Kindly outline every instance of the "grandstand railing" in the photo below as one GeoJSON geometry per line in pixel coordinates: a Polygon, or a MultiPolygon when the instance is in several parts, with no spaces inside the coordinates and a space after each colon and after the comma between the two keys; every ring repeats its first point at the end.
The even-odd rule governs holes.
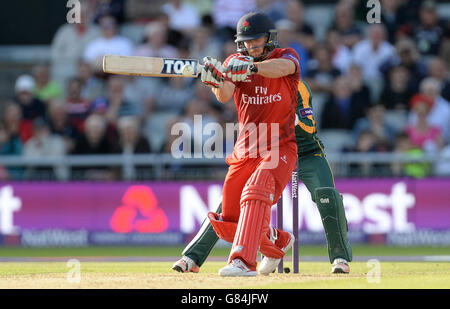
{"type": "MultiPolygon", "coordinates": [[[[94,177],[89,173],[97,169],[97,176],[107,172],[114,171],[112,178],[106,178],[110,180],[170,180],[193,179],[199,180],[204,179],[222,179],[226,172],[227,166],[224,158],[175,158],[170,154],[117,154],[115,155],[76,155],[53,157],[0,156],[0,166],[11,176],[3,178],[14,180],[106,180],[101,177],[94,177]]],[[[333,169],[335,177],[368,177],[409,176],[403,167],[415,165],[415,170],[419,172],[417,177],[426,176],[450,176],[450,154],[418,154],[380,153],[328,153],[327,158],[333,169]],[[401,167],[395,172],[393,166],[401,167]],[[445,170],[440,170],[441,166],[445,166],[445,170]]]]}

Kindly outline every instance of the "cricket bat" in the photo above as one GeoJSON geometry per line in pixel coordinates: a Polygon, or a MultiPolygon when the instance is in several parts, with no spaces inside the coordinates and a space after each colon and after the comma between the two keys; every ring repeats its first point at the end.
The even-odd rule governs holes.
{"type": "Polygon", "coordinates": [[[191,77],[196,78],[200,74],[201,66],[197,59],[185,59],[167,58],[147,57],[131,56],[109,55],[105,55],[103,58],[103,71],[107,73],[126,75],[148,76],[159,77],[191,77]]]}

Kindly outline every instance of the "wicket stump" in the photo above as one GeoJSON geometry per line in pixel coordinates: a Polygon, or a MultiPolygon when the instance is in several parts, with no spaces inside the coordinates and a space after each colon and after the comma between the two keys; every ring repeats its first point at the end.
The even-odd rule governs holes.
{"type": "MultiPolygon", "coordinates": [[[[299,243],[298,239],[299,233],[298,210],[298,177],[296,169],[292,174],[291,186],[292,192],[292,228],[295,239],[292,249],[292,255],[293,273],[299,273],[299,243]]],[[[277,228],[283,229],[283,197],[282,194],[277,203],[276,214],[276,220],[277,228]]],[[[283,273],[284,268],[283,265],[283,260],[282,258],[278,268],[278,273],[283,273]]]]}

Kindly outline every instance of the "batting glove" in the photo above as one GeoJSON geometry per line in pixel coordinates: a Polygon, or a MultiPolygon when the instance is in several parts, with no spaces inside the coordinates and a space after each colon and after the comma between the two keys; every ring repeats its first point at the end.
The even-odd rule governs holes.
{"type": "Polygon", "coordinates": [[[231,79],[234,82],[239,82],[244,80],[253,73],[250,71],[250,67],[253,63],[253,58],[249,56],[245,56],[239,55],[241,56],[236,56],[231,59],[228,64],[226,70],[227,77],[231,79]]]}
{"type": "Polygon", "coordinates": [[[204,84],[210,87],[215,88],[222,88],[223,84],[225,68],[222,66],[221,62],[213,58],[205,57],[203,60],[204,64],[201,71],[201,79],[204,84]]]}

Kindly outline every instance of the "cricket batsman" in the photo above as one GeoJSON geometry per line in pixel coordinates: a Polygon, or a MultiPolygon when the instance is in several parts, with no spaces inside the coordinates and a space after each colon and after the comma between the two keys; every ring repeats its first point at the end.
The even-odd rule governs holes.
{"type": "Polygon", "coordinates": [[[205,57],[201,76],[202,82],[210,87],[219,101],[225,103],[233,97],[237,108],[239,123],[239,135],[232,154],[225,159],[229,167],[223,186],[221,213],[209,213],[208,218],[219,237],[233,244],[227,265],[218,272],[222,276],[256,276],[256,272],[258,247],[263,254],[280,259],[292,245],[295,237],[290,233],[278,230],[276,236],[270,235],[274,232],[270,227],[271,206],[276,203],[289,181],[297,160],[297,148],[295,140],[295,112],[297,97],[295,90],[299,79],[299,56],[292,48],[281,49],[277,47],[275,27],[269,17],[257,12],[244,15],[238,22],[236,40],[238,53],[230,55],[222,64],[218,60],[205,57]]]}
{"type": "MultiPolygon", "coordinates": [[[[283,94],[283,99],[295,100],[295,118],[291,121],[294,126],[298,157],[298,174],[301,181],[306,185],[318,207],[327,237],[328,251],[333,273],[349,273],[350,269],[348,264],[352,259],[352,251],[347,239],[347,224],[341,195],[335,188],[333,176],[324,152],[323,145],[316,135],[316,127],[313,115],[311,92],[306,84],[299,79],[298,55],[290,49],[279,49],[276,40],[276,32],[270,20],[262,14],[252,14],[243,16],[238,24],[236,39],[239,55],[231,55],[225,62],[226,68],[220,67],[216,76],[231,75],[231,80],[227,77],[226,81],[209,77],[211,65],[206,65],[202,77],[203,82],[214,86],[213,91],[220,101],[227,102],[231,97],[232,90],[238,109],[240,122],[245,119],[244,108],[250,111],[253,106],[243,103],[241,97],[262,81],[268,84],[281,79],[289,94],[283,94]],[[249,65],[250,73],[244,78],[251,82],[236,82],[238,77],[233,77],[233,72],[243,72],[242,67],[234,68],[233,63],[247,59],[241,56],[253,56],[253,63],[249,65]],[[282,60],[286,65],[286,71],[281,67],[270,67],[271,60],[282,60]],[[265,27],[256,27],[260,22],[265,27]],[[263,41],[255,43],[255,39],[263,41]]],[[[249,187],[259,194],[271,190],[269,176],[265,180],[267,188],[263,189],[255,185],[255,178],[262,173],[270,173],[256,170],[246,182],[244,190],[238,191],[239,186],[229,195],[228,186],[231,178],[231,188],[235,182],[242,187],[244,180],[238,179],[249,174],[241,172],[250,166],[247,159],[245,168],[231,158],[226,160],[231,165],[224,185],[223,200],[216,212],[208,214],[196,236],[183,252],[183,257],[173,264],[173,269],[180,272],[197,272],[208,256],[219,237],[234,243],[228,266],[220,270],[221,275],[255,275],[256,260],[249,261],[236,254],[235,248],[240,248],[243,238],[240,228],[244,230],[245,215],[249,213],[252,203],[246,196],[256,196],[249,191],[249,187]],[[240,192],[245,203],[241,207],[242,214],[236,211],[236,206],[229,206],[232,200],[237,204],[236,192],[240,192]],[[230,217],[227,207],[234,207],[234,214],[230,217]],[[238,231],[234,238],[233,231],[238,231]]],[[[283,255],[292,245],[294,235],[268,226],[270,218],[270,206],[274,204],[289,180],[292,169],[282,166],[286,179],[276,182],[276,199],[261,203],[262,197],[254,204],[265,207],[264,219],[259,249],[264,257],[257,270],[261,274],[268,275],[276,269],[283,255]]],[[[283,106],[293,104],[282,100],[277,107],[277,112],[271,110],[274,116],[283,110],[283,106]]],[[[290,128],[289,124],[280,122],[280,127],[290,128]]],[[[258,248],[257,238],[253,243],[253,248],[258,248]]],[[[217,64],[217,61],[208,59],[207,63],[217,64]]],[[[252,212],[261,211],[264,207],[259,207],[252,212]]],[[[284,139],[283,132],[280,132],[280,140],[284,139]]],[[[250,221],[253,226],[247,228],[255,229],[254,223],[250,221]]],[[[263,109],[268,107],[264,105],[258,107],[263,109]]],[[[262,114],[259,109],[256,116],[262,114]]],[[[291,138],[287,145],[291,146],[291,138]]]]}

